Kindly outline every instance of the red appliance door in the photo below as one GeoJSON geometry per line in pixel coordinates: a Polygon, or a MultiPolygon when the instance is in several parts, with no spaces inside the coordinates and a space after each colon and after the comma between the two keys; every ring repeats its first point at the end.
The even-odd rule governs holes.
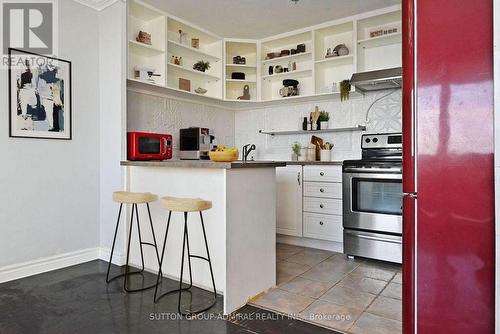
{"type": "Polygon", "coordinates": [[[403,123],[403,192],[405,194],[403,198],[403,271],[403,333],[408,334],[413,334],[415,326],[415,242],[415,213],[416,197],[411,195],[416,194],[415,181],[415,154],[416,150],[415,131],[415,110],[414,105],[415,99],[414,90],[415,86],[414,63],[415,58],[414,27],[415,18],[414,11],[414,0],[408,0],[403,3],[402,19],[403,25],[403,123]]]}
{"type": "Polygon", "coordinates": [[[417,52],[416,73],[417,157],[416,167],[418,198],[417,203],[416,268],[417,328],[419,333],[494,333],[494,213],[493,128],[494,124],[493,89],[493,0],[464,1],[450,0],[416,0],[416,38],[417,52]]]}

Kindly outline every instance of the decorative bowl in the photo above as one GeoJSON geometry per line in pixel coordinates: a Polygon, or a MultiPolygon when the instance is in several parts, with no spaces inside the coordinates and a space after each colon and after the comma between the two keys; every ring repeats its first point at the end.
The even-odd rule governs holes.
{"type": "Polygon", "coordinates": [[[232,162],[237,160],[239,156],[239,152],[238,151],[234,152],[227,152],[213,151],[209,152],[210,161],[221,162],[232,162]]]}
{"type": "Polygon", "coordinates": [[[198,94],[204,95],[203,94],[207,93],[207,89],[205,89],[200,87],[196,89],[195,88],[195,92],[198,94]]]}

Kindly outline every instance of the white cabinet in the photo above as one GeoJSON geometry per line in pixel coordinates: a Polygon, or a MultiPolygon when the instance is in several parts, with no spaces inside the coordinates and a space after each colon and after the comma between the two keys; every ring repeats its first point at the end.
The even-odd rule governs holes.
{"type": "Polygon", "coordinates": [[[309,238],[339,242],[343,242],[342,211],[342,166],[304,166],[303,173],[304,173],[303,222],[303,236],[309,238]]]}
{"type": "Polygon", "coordinates": [[[288,167],[277,168],[276,176],[277,186],[277,233],[291,236],[302,237],[303,234],[302,229],[302,166],[286,166],[288,167]]]}

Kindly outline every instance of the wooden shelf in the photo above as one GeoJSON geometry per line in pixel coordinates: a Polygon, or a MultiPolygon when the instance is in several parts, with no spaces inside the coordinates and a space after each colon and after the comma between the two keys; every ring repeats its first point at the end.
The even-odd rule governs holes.
{"type": "Polygon", "coordinates": [[[259,130],[259,133],[272,136],[277,135],[289,135],[306,134],[329,133],[341,132],[356,131],[366,131],[366,127],[361,125],[358,125],[354,127],[337,128],[320,130],[312,131],[297,130],[287,131],[267,131],[259,130]]]}
{"type": "Polygon", "coordinates": [[[293,55],[285,56],[281,57],[277,57],[272,59],[263,60],[262,63],[264,64],[282,61],[285,60],[289,60],[301,57],[307,56],[311,56],[312,54],[313,53],[309,51],[309,52],[298,53],[293,55]]]}
{"type": "Polygon", "coordinates": [[[312,71],[311,69],[308,69],[304,70],[294,70],[296,71],[277,73],[279,74],[268,75],[262,76],[263,81],[264,80],[269,79],[288,77],[299,76],[307,76],[307,73],[310,73],[312,76],[312,71]]]}
{"type": "Polygon", "coordinates": [[[199,71],[182,66],[170,63],[168,63],[168,66],[173,69],[178,71],[187,73],[191,75],[197,76],[198,78],[202,78],[208,81],[212,81],[213,80],[217,81],[221,79],[221,78],[208,74],[209,73],[199,71]]]}
{"type": "Polygon", "coordinates": [[[327,58],[320,60],[319,60],[314,63],[319,64],[333,62],[335,62],[343,60],[350,59],[352,60],[355,57],[352,55],[348,55],[344,56],[339,56],[327,58]]]}
{"type": "Polygon", "coordinates": [[[365,48],[370,47],[379,47],[387,45],[401,43],[402,41],[402,34],[400,33],[394,33],[390,34],[377,37],[362,40],[358,40],[358,45],[365,48]]]}
{"type": "Polygon", "coordinates": [[[170,53],[175,54],[177,49],[178,53],[182,53],[188,57],[191,58],[200,58],[200,56],[203,60],[214,61],[212,62],[217,62],[221,60],[221,58],[207,53],[198,49],[170,40],[168,40],[169,47],[169,51],[171,49],[170,53]]]}
{"type": "Polygon", "coordinates": [[[150,56],[154,56],[164,54],[165,50],[153,47],[153,46],[138,42],[133,40],[129,40],[129,44],[131,48],[133,48],[137,50],[140,50],[146,54],[150,56]]]}

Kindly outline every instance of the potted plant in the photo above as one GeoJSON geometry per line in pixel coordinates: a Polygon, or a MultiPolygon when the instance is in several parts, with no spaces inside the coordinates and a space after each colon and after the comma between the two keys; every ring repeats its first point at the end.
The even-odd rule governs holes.
{"type": "Polygon", "coordinates": [[[301,144],[297,142],[294,142],[292,145],[292,161],[298,161],[301,154],[301,144]]]}
{"type": "Polygon", "coordinates": [[[204,72],[210,68],[210,64],[207,60],[207,62],[203,61],[198,61],[193,65],[193,69],[199,71],[204,72]]]}
{"type": "Polygon", "coordinates": [[[348,100],[349,100],[349,96],[351,88],[350,80],[347,79],[340,82],[340,93],[341,101],[348,100]]]}
{"type": "Polygon", "coordinates": [[[329,113],[325,111],[321,111],[320,115],[318,119],[319,125],[319,129],[324,129],[322,130],[328,129],[329,125],[329,121],[330,117],[329,118],[329,113]]]}

